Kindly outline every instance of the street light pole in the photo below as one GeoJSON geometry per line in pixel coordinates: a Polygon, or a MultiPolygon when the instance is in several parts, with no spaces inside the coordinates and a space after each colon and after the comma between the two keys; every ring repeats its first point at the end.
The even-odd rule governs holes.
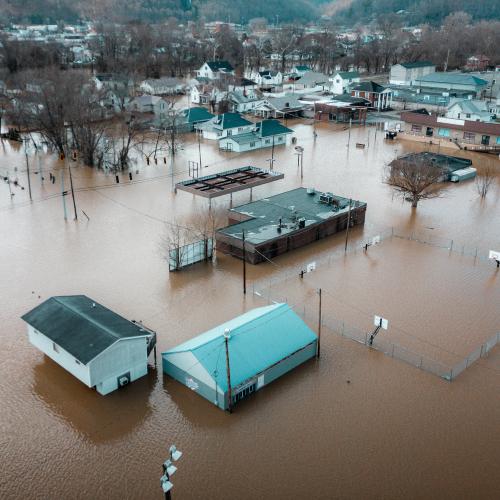
{"type": "Polygon", "coordinates": [[[178,469],[173,465],[173,461],[179,460],[182,455],[182,452],[178,450],[174,444],[169,449],[169,454],[170,458],[165,461],[162,465],[163,470],[163,474],[160,479],[160,483],[163,491],[165,500],[171,500],[171,490],[173,487],[172,481],[171,483],[170,478],[178,469]]]}

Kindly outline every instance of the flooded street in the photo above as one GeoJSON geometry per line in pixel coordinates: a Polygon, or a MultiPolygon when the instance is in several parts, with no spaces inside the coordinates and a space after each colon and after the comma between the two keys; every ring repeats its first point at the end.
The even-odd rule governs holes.
{"type": "MultiPolygon", "coordinates": [[[[132,170],[132,182],[124,172],[117,185],[114,175],[71,164],[79,220],[74,222],[71,196],[65,197],[68,220],[64,221],[60,179],[65,166],[53,156],[29,154],[33,203],[29,201],[24,149],[4,140],[0,146],[0,174],[18,180],[23,189],[0,182],[0,335],[2,342],[0,400],[0,498],[87,499],[161,499],[160,470],[172,442],[184,453],[174,479],[173,499],[337,498],[410,499],[495,499],[500,491],[500,345],[487,361],[479,360],[451,383],[326,331],[321,339],[322,359],[309,362],[238,404],[233,414],[224,413],[193,392],[162,374],[160,354],[156,371],[107,397],[96,394],[29,344],[21,315],[53,295],[85,294],[127,318],[141,321],[158,333],[158,354],[263,302],[258,296],[242,294],[241,261],[219,254],[214,265],[199,264],[170,275],[161,244],[167,221],[191,225],[198,214],[207,209],[209,201],[184,192],[173,193],[172,184],[188,178],[188,160],[199,161],[198,144],[193,136],[186,136],[184,148],[175,159],[173,180],[171,162],[147,165],[140,157],[132,170]]],[[[451,185],[443,197],[422,202],[414,213],[382,183],[383,167],[402,152],[427,150],[427,145],[383,140],[383,132],[373,127],[346,129],[318,123],[316,141],[310,122],[288,121],[304,151],[304,176],[302,183],[293,146],[275,148],[275,170],[285,173],[285,179],[254,189],[253,200],[303,185],[368,202],[365,226],[352,232],[353,240],[395,227],[405,232],[425,228],[437,237],[485,250],[500,249],[500,161],[494,156],[460,152],[480,170],[491,164],[498,175],[485,201],[479,197],[473,180],[451,185]],[[363,149],[355,148],[357,142],[368,145],[363,149]]],[[[310,287],[345,288],[343,299],[324,303],[338,309],[336,316],[356,321],[353,305],[371,314],[384,306],[398,326],[429,339],[439,330],[452,333],[437,342],[464,355],[500,327],[500,274],[490,262],[476,266],[444,251],[404,241],[386,242],[369,250],[371,261],[342,261],[328,274],[311,275],[310,287]],[[410,281],[412,297],[423,299],[413,310],[403,296],[410,281]],[[391,278],[380,287],[375,284],[389,274],[391,278]],[[406,277],[398,288],[398,274],[406,277]]],[[[344,247],[343,234],[281,256],[273,264],[247,265],[249,281],[268,279],[344,247]]],[[[245,165],[269,168],[270,149],[244,154],[218,152],[214,142],[205,140],[201,145],[203,175],[245,165]]],[[[233,205],[249,202],[249,192],[233,194],[233,205]]],[[[217,206],[228,208],[229,198],[218,198],[217,206]]],[[[70,189],[67,170],[64,189],[70,189]]]]}

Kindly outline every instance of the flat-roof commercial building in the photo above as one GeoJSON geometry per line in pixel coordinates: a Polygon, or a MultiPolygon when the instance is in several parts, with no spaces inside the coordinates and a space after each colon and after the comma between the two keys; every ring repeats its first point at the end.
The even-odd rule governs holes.
{"type": "Polygon", "coordinates": [[[317,336],[287,304],[281,303],[254,309],[212,329],[162,354],[163,372],[185,385],[221,409],[230,409],[234,404],[278,378],[316,355],[317,349],[317,336]]]}
{"type": "Polygon", "coordinates": [[[243,232],[245,236],[245,258],[249,263],[256,264],[347,229],[348,218],[351,226],[364,224],[367,203],[353,200],[349,210],[349,199],[309,188],[298,188],[293,190],[231,209],[228,214],[230,225],[216,232],[217,250],[243,259],[243,232]]]}
{"type": "Polygon", "coordinates": [[[28,325],[29,342],[89,387],[95,387],[100,394],[105,395],[147,374],[147,360],[149,354],[156,344],[156,334],[142,325],[128,320],[83,295],[52,297],[21,317],[28,325]]]}
{"type": "Polygon", "coordinates": [[[472,162],[470,159],[453,156],[430,152],[419,152],[417,153],[409,153],[398,157],[398,160],[404,160],[419,165],[426,165],[431,164],[442,170],[443,174],[441,181],[443,182],[450,181],[455,172],[460,172],[465,169],[470,169],[472,162]]]}

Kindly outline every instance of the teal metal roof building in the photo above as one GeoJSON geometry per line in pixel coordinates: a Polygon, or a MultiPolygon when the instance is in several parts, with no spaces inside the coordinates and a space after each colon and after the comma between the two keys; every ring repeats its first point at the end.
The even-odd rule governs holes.
{"type": "Polygon", "coordinates": [[[281,303],[254,309],[212,329],[162,354],[163,371],[170,376],[198,393],[221,409],[230,409],[235,403],[261,388],[316,355],[317,343],[317,336],[287,304],[281,303]],[[226,335],[227,337],[227,359],[226,356],[226,335]],[[229,378],[227,367],[229,362],[229,378]]]}

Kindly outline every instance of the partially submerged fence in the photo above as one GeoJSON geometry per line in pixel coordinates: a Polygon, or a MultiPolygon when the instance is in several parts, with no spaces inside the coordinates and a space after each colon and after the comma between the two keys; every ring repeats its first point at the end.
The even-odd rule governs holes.
{"type": "Polygon", "coordinates": [[[174,248],[169,250],[169,271],[176,271],[195,263],[211,259],[213,255],[213,238],[208,238],[196,242],[174,248]]]}
{"type": "MultiPolygon", "coordinates": [[[[390,341],[382,335],[376,336],[371,346],[369,340],[372,332],[364,331],[332,316],[330,312],[323,310],[321,325],[338,335],[355,341],[420,369],[438,376],[448,381],[452,381],[466,369],[482,357],[487,357],[490,352],[500,341],[500,333],[497,333],[464,358],[455,353],[446,351],[447,357],[453,357],[454,362],[443,362],[390,341]]],[[[392,228],[349,246],[346,253],[343,249],[317,259],[313,262],[304,263],[298,270],[285,271],[270,279],[253,282],[253,293],[271,302],[288,302],[287,296],[275,290],[277,284],[285,285],[288,280],[299,279],[300,272],[315,269],[319,266],[326,266],[348,254],[366,250],[368,245],[377,244],[387,239],[394,238],[400,238],[444,249],[457,254],[470,256],[479,261],[488,261],[488,253],[477,248],[459,244],[450,239],[443,239],[422,231],[414,231],[406,234],[392,228]]],[[[297,314],[317,325],[318,317],[317,307],[310,310],[303,303],[299,305],[290,304],[297,314]]],[[[289,289],[286,285],[281,289],[289,289]]]]}

